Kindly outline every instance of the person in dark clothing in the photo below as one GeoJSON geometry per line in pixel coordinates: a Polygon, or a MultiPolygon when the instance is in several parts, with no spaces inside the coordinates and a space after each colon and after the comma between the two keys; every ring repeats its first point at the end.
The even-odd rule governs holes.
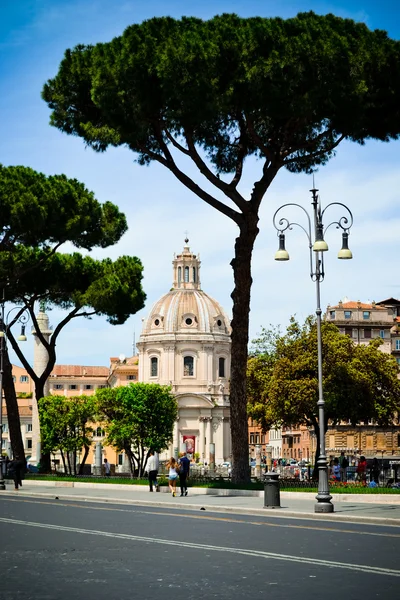
{"type": "Polygon", "coordinates": [[[18,490],[21,485],[22,487],[22,477],[26,470],[26,466],[23,460],[14,460],[9,463],[8,468],[8,475],[12,478],[14,482],[15,490],[18,490]]]}
{"type": "Polygon", "coordinates": [[[184,452],[179,462],[179,470],[180,484],[181,492],[180,496],[188,496],[187,481],[187,477],[189,476],[190,468],[190,461],[187,457],[185,452],[184,452]]]}
{"type": "Polygon", "coordinates": [[[379,466],[378,459],[375,457],[372,462],[371,468],[370,471],[370,478],[372,482],[372,480],[377,484],[379,484],[380,467],[379,466]]]}

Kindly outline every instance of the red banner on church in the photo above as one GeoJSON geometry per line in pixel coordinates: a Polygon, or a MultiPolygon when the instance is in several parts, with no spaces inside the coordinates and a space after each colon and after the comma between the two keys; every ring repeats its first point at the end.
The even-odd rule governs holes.
{"type": "Polygon", "coordinates": [[[194,455],[195,451],[195,442],[196,436],[183,436],[183,442],[185,445],[187,454],[194,455]]]}

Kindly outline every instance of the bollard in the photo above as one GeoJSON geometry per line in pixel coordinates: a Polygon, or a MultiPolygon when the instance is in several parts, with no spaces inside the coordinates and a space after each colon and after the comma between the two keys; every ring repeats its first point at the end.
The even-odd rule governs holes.
{"type": "Polygon", "coordinates": [[[264,508],[275,508],[280,507],[280,491],[279,474],[272,472],[268,472],[265,474],[264,487],[264,508]]]}

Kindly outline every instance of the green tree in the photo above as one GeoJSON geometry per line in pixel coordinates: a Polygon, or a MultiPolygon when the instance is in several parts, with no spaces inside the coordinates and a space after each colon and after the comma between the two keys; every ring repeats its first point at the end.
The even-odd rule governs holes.
{"type": "MultiPolygon", "coordinates": [[[[126,218],[111,202],[99,203],[91,192],[80,182],[62,175],[47,176],[28,167],[18,166],[5,166],[0,164],[0,197],[1,201],[0,220],[0,249],[3,261],[20,247],[38,248],[47,252],[42,259],[68,241],[76,247],[89,250],[97,246],[104,248],[116,243],[127,230],[126,218]]],[[[5,277],[2,272],[0,282],[0,287],[10,284],[10,276],[5,277]]],[[[23,269],[14,271],[14,277],[21,278],[29,265],[24,265],[23,269]]]]}
{"type": "Polygon", "coordinates": [[[124,450],[128,456],[132,478],[137,470],[140,477],[143,475],[147,462],[149,449],[159,452],[167,448],[173,437],[173,428],[178,412],[176,399],[171,393],[169,387],[156,384],[134,383],[125,386],[101,389],[96,392],[99,416],[104,419],[107,437],[106,442],[114,446],[119,450],[124,450]]]}
{"type": "Polygon", "coordinates": [[[86,395],[68,397],[56,395],[42,397],[38,402],[41,424],[41,437],[44,451],[50,453],[60,452],[65,473],[77,475],[77,459],[79,455],[79,474],[83,474],[83,468],[85,464],[92,441],[93,430],[92,425],[95,418],[95,412],[96,404],[93,396],[84,396],[86,395]]]}
{"type": "Polygon", "coordinates": [[[264,196],[279,170],[285,168],[294,173],[309,173],[332,158],[337,146],[345,139],[362,144],[369,138],[387,141],[398,137],[400,130],[400,42],[390,40],[384,31],[371,31],[363,24],[329,15],[319,16],[311,12],[287,20],[255,18],[242,19],[232,14],[224,14],[207,21],[194,18],[156,18],[128,27],[122,35],[107,43],[80,45],[66,52],[56,76],[45,84],[42,95],[51,109],[51,124],[67,134],[80,136],[87,145],[100,152],[111,146],[125,146],[137,154],[139,164],[146,165],[155,161],[167,168],[180,182],[201,199],[233,221],[238,229],[232,266],[234,274],[230,402],[233,464],[233,481],[249,480],[246,399],[246,373],[251,283],[251,260],[255,240],[258,234],[259,209],[264,196]],[[239,190],[249,157],[258,159],[259,174],[248,197],[239,190]],[[184,170],[189,158],[198,171],[200,184],[184,170]]]}
{"type": "MultiPolygon", "coordinates": [[[[378,425],[387,426],[395,420],[400,409],[400,386],[397,363],[393,357],[380,351],[381,340],[374,340],[368,345],[356,345],[348,336],[341,334],[334,324],[323,322],[322,329],[323,384],[325,407],[325,427],[345,421],[355,424],[361,421],[375,420],[378,425]]],[[[317,461],[319,454],[318,387],[318,364],[316,324],[314,317],[309,317],[302,327],[293,318],[285,335],[277,340],[272,361],[265,354],[249,359],[248,386],[248,414],[260,422],[265,431],[271,427],[306,425],[314,429],[317,439],[317,461]]]]}
{"type": "MultiPolygon", "coordinates": [[[[124,323],[128,317],[144,307],[145,295],[141,287],[142,267],[140,260],[135,257],[122,256],[114,261],[110,259],[96,260],[88,256],[84,257],[78,253],[68,254],[55,253],[47,258],[41,270],[41,275],[38,279],[35,269],[27,271],[24,280],[8,287],[7,292],[12,300],[20,305],[21,309],[15,313],[14,322],[24,310],[28,312],[38,339],[47,351],[47,362],[41,374],[35,372],[10,328],[8,338],[19,359],[34,382],[36,399],[40,399],[44,394],[45,385],[56,362],[56,346],[61,332],[72,320],[81,317],[90,318],[94,315],[105,315],[112,325],[124,323]],[[40,331],[35,310],[38,301],[46,304],[49,308],[56,306],[65,310],[64,316],[55,327],[48,341],[40,331]]],[[[42,456],[41,463],[44,470],[50,469],[49,456],[42,456]]],[[[35,262],[40,252],[33,252],[35,262]]]]}
{"type": "MultiPolygon", "coordinates": [[[[139,259],[122,257],[113,263],[109,261],[94,261],[76,254],[70,255],[57,255],[57,251],[63,243],[70,242],[73,246],[89,250],[95,247],[105,248],[116,243],[127,230],[126,218],[111,202],[99,203],[83,184],[74,179],[69,179],[63,175],[47,176],[27,167],[0,165],[0,289],[5,301],[20,303],[23,309],[13,313],[13,320],[8,324],[7,337],[23,363],[35,381],[37,398],[43,397],[43,386],[55,361],[55,344],[59,331],[76,313],[71,314],[56,329],[48,346],[40,333],[39,338],[49,352],[49,364],[43,373],[36,376],[15,341],[12,328],[26,307],[29,311],[36,331],[38,330],[34,314],[34,302],[41,299],[64,308],[78,309],[87,306],[95,309],[98,314],[106,314],[112,322],[122,322],[133,312],[143,307],[144,295],[140,286],[141,268],[139,259]]],[[[16,396],[12,376],[12,367],[5,345],[3,381],[13,454],[19,459],[25,458],[16,396]]]]}

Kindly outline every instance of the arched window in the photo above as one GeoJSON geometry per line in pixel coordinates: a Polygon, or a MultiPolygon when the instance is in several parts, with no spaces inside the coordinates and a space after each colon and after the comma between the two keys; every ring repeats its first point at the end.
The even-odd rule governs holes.
{"type": "Polygon", "coordinates": [[[193,281],[195,284],[196,280],[196,269],[197,268],[193,267],[193,281]]]}
{"type": "Polygon", "coordinates": [[[184,275],[186,284],[187,283],[189,282],[189,268],[187,265],[184,269],[184,275]]]}
{"type": "Polygon", "coordinates": [[[181,267],[178,267],[178,283],[182,282],[181,281],[181,277],[182,275],[181,271],[181,267]]]}
{"type": "Polygon", "coordinates": [[[225,358],[220,357],[219,360],[219,377],[225,378],[225,358]]]}
{"type": "Polygon", "coordinates": [[[151,360],[151,371],[150,376],[153,377],[157,377],[158,375],[158,358],[156,357],[152,357],[151,360]]]}
{"type": "Polygon", "coordinates": [[[184,359],[184,376],[194,376],[194,358],[191,356],[185,356],[184,359]]]}

